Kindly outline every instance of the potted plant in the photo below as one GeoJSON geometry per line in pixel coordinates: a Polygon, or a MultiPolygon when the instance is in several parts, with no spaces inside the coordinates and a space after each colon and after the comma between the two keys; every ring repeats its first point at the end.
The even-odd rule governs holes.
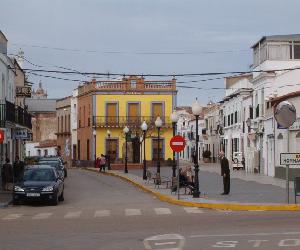
{"type": "Polygon", "coordinates": [[[209,163],[210,161],[211,156],[211,152],[209,150],[205,150],[202,155],[203,157],[203,159],[205,163],[209,163]]]}

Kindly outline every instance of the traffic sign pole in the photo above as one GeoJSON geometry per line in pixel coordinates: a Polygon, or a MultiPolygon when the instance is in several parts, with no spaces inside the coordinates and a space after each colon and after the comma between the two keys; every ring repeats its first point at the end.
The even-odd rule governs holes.
{"type": "MultiPolygon", "coordinates": [[[[289,164],[287,164],[286,167],[286,203],[290,204],[289,203],[289,164]]],[[[287,151],[289,154],[289,127],[287,130],[287,151]]]]}

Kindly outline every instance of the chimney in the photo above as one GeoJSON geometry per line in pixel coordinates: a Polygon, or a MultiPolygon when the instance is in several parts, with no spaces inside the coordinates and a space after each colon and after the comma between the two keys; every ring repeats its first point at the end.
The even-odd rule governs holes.
{"type": "Polygon", "coordinates": [[[7,55],[7,43],[8,41],[4,34],[0,31],[0,53],[2,53],[6,55],[7,55]]]}

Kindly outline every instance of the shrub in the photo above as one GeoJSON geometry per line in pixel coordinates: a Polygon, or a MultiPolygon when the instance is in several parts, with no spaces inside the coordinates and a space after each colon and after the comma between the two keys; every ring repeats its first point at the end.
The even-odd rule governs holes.
{"type": "Polygon", "coordinates": [[[202,155],[204,159],[205,158],[211,158],[211,152],[209,150],[205,150],[202,155]]]}

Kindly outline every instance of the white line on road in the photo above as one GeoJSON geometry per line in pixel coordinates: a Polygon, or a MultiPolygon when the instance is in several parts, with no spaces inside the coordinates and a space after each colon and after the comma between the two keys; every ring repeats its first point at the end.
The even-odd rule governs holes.
{"type": "Polygon", "coordinates": [[[176,242],[162,242],[158,243],[155,243],[156,246],[171,245],[176,244],[176,242]]]}
{"type": "Polygon", "coordinates": [[[36,214],[36,215],[31,218],[33,219],[47,219],[54,213],[38,213],[40,214],[36,214]]]}
{"type": "Polygon", "coordinates": [[[3,220],[12,220],[20,218],[23,214],[10,214],[5,217],[1,219],[3,220]]]}
{"type": "Polygon", "coordinates": [[[168,208],[154,208],[156,214],[159,215],[164,215],[171,214],[172,213],[170,209],[168,208]]]}
{"type": "Polygon", "coordinates": [[[125,215],[128,216],[136,216],[141,215],[141,210],[139,209],[125,209],[125,215]]]}
{"type": "Polygon", "coordinates": [[[184,207],[184,210],[188,213],[196,214],[203,213],[203,211],[196,207],[184,207]]]}
{"type": "Polygon", "coordinates": [[[281,235],[300,235],[300,232],[276,232],[272,233],[258,233],[240,234],[227,234],[221,235],[223,234],[217,235],[192,235],[188,237],[190,238],[198,238],[215,237],[236,237],[253,236],[264,236],[281,235]]]}
{"type": "Polygon", "coordinates": [[[95,218],[100,217],[106,217],[111,215],[111,211],[109,210],[99,210],[95,212],[94,216],[95,218]]]}
{"type": "Polygon", "coordinates": [[[74,219],[80,217],[80,216],[82,212],[80,211],[76,211],[78,212],[69,212],[63,217],[66,219],[74,219]]]}

